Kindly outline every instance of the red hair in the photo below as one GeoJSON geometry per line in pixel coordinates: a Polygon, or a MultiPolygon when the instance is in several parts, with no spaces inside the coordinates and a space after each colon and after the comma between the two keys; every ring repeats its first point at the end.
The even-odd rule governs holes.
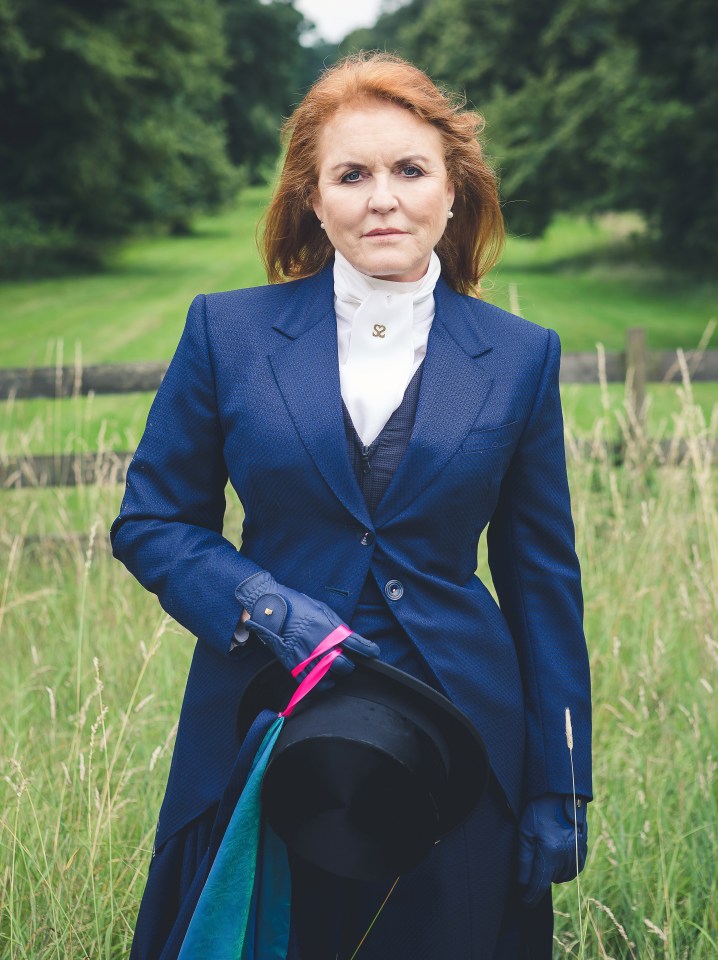
{"type": "Polygon", "coordinates": [[[485,123],[479,113],[465,109],[465,100],[439,89],[425,73],[401,58],[383,53],[361,53],[349,56],[323,72],[282,128],[286,153],[279,180],[265,218],[265,227],[261,248],[270,283],[317,274],[332,258],[335,251],[312,210],[312,198],[317,187],[319,162],[319,138],[324,125],[337,111],[368,100],[378,100],[402,107],[438,130],[442,138],[448,177],[455,187],[454,216],[436,247],[446,281],[459,293],[478,293],[481,279],[498,260],[504,240],[504,226],[499,204],[496,174],[487,162],[477,138],[485,123]]]}

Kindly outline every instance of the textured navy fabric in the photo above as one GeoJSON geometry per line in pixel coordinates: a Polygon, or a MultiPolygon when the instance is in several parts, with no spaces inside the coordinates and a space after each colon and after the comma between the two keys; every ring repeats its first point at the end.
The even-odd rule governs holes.
{"type": "MultiPolygon", "coordinates": [[[[470,820],[439,843],[417,869],[402,876],[358,953],[362,960],[387,960],[391,958],[429,960],[552,960],[553,911],[550,893],[533,911],[522,907],[509,867],[515,855],[515,823],[494,781],[470,820]]],[[[339,880],[290,856],[293,885],[292,910],[295,938],[287,960],[349,960],[388,893],[392,883],[370,885],[339,880]]]]}
{"type": "Polygon", "coordinates": [[[444,692],[468,714],[483,735],[496,776],[517,817],[527,797],[571,792],[571,771],[565,739],[564,710],[572,709],[577,792],[590,797],[590,691],[580,581],[566,474],[558,379],[560,346],[557,334],[477,300],[458,295],[441,279],[435,290],[436,312],[423,365],[414,432],[372,518],[348,459],[339,380],[331,265],[314,277],[289,283],[195,298],[178,349],[152,406],[144,436],[129,468],[125,497],[111,533],[114,553],[197,640],[157,835],[159,844],[219,800],[239,747],[233,734],[238,700],[252,673],[271,656],[257,642],[229,652],[241,608],[233,593],[239,581],[264,568],[279,581],[329,604],[350,626],[367,575],[392,598],[391,613],[444,692]],[[223,536],[224,488],[228,477],[246,511],[240,550],[223,536]],[[477,543],[487,525],[490,568],[500,604],[475,575],[477,543]]]}
{"type": "Polygon", "coordinates": [[[176,960],[187,927],[209,869],[207,861],[209,842],[216,813],[216,806],[212,806],[174,835],[153,854],[146,885],[135,927],[130,960],[176,960]]]}
{"type": "MultiPolygon", "coordinates": [[[[494,778],[486,795],[470,820],[441,841],[418,868],[403,876],[360,952],[372,960],[400,957],[428,960],[551,960],[553,918],[550,894],[534,911],[522,907],[515,881],[518,826],[494,778]]],[[[264,727],[246,738],[221,802],[168,839],[153,858],[134,937],[131,960],[176,960],[184,935],[244,780],[264,727]]],[[[344,881],[307,864],[290,854],[292,881],[291,933],[288,960],[343,960],[350,958],[384,899],[390,884],[344,881]]],[[[357,604],[354,619],[361,634],[381,645],[385,660],[438,688],[438,683],[392,615],[387,601],[377,589],[369,602],[357,604]]]]}

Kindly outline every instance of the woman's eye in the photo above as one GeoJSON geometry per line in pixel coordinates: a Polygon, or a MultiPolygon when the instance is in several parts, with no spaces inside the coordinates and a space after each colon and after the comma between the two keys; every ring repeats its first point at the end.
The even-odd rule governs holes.
{"type": "Polygon", "coordinates": [[[356,170],[352,170],[341,177],[341,182],[357,182],[361,177],[360,171],[356,170]]]}
{"type": "Polygon", "coordinates": [[[411,165],[403,168],[403,172],[406,176],[410,178],[414,178],[422,176],[423,172],[416,166],[411,165]]]}

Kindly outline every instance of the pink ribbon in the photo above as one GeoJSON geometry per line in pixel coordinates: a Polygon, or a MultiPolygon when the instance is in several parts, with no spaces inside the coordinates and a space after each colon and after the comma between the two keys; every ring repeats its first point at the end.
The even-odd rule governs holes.
{"type": "Polygon", "coordinates": [[[288,717],[296,706],[319,682],[326,674],[334,661],[341,655],[341,651],[336,648],[353,632],[345,625],[340,625],[324,638],[309,656],[292,670],[292,676],[296,678],[308,665],[318,657],[322,657],[299,684],[285,709],[279,713],[279,717],[288,717]]]}

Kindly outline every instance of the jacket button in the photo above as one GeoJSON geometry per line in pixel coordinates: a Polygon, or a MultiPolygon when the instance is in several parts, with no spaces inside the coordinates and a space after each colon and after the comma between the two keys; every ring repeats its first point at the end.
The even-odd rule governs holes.
{"type": "Polygon", "coordinates": [[[404,589],[402,583],[397,580],[390,580],[385,585],[384,590],[385,594],[389,600],[396,601],[400,599],[403,595],[404,589]]]}
{"type": "Polygon", "coordinates": [[[362,532],[359,537],[359,541],[361,545],[368,546],[374,543],[375,538],[375,534],[371,531],[366,530],[362,532]]]}

